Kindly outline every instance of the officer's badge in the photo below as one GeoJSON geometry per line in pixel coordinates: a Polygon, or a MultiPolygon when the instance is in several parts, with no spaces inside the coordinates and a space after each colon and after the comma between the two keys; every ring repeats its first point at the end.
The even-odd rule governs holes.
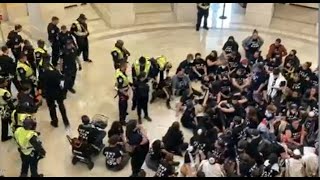
{"type": "Polygon", "coordinates": [[[40,54],[38,53],[37,52],[36,57],[40,57],[40,54]]]}
{"type": "Polygon", "coordinates": [[[113,55],[116,56],[117,54],[116,50],[114,53],[113,51],[113,55]]]}
{"type": "Polygon", "coordinates": [[[24,54],[27,55],[28,53],[28,51],[24,51],[24,54]]]}
{"type": "Polygon", "coordinates": [[[122,83],[123,81],[122,77],[121,79],[120,77],[118,80],[119,83],[122,83]]]}
{"type": "Polygon", "coordinates": [[[20,69],[19,71],[21,74],[24,73],[24,69],[20,69]]]}
{"type": "Polygon", "coordinates": [[[12,98],[11,97],[10,93],[5,93],[4,96],[8,99],[12,98]]]}
{"type": "Polygon", "coordinates": [[[15,39],[15,42],[18,42],[18,39],[15,39]]]}
{"type": "Polygon", "coordinates": [[[51,30],[51,33],[55,33],[55,31],[53,30],[51,30]]]}

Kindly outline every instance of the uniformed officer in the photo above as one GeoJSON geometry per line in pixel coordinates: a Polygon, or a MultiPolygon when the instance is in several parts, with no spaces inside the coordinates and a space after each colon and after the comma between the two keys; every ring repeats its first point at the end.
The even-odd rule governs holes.
{"type": "Polygon", "coordinates": [[[197,19],[196,29],[198,32],[201,24],[202,17],[203,19],[204,17],[204,26],[203,28],[207,30],[210,29],[207,26],[207,19],[209,15],[209,13],[210,3],[197,3],[197,10],[198,8],[197,19]]]}
{"type": "Polygon", "coordinates": [[[63,69],[62,71],[64,75],[65,79],[65,85],[64,83],[65,92],[66,94],[68,90],[69,91],[74,94],[76,92],[73,87],[75,82],[77,71],[77,63],[80,71],[82,68],[80,62],[77,55],[77,50],[74,46],[73,41],[69,40],[68,41],[65,47],[61,53],[60,57],[62,60],[62,64],[63,69]]]}
{"type": "Polygon", "coordinates": [[[48,39],[51,44],[52,50],[52,55],[51,53],[52,59],[52,65],[56,67],[59,59],[60,49],[59,40],[59,36],[60,30],[58,26],[57,26],[59,22],[59,18],[55,16],[54,15],[51,19],[51,22],[48,24],[47,29],[48,35],[48,39]]]}
{"type": "Polygon", "coordinates": [[[12,132],[15,132],[17,128],[22,127],[23,125],[23,121],[28,117],[32,118],[36,110],[34,106],[33,108],[32,105],[28,102],[23,102],[22,104],[20,101],[16,107],[16,109],[12,111],[11,116],[11,124],[10,124],[12,132]]]}
{"type": "Polygon", "coordinates": [[[11,112],[14,108],[14,105],[11,93],[6,89],[7,83],[8,83],[5,77],[0,77],[0,109],[1,127],[2,127],[1,132],[1,141],[3,142],[11,139],[12,137],[8,135],[9,126],[10,120],[10,116],[11,112]]]}
{"type": "Polygon", "coordinates": [[[129,96],[128,92],[130,84],[131,84],[126,74],[127,67],[127,63],[126,62],[122,62],[120,65],[120,66],[116,71],[115,75],[116,79],[116,88],[118,92],[117,91],[117,96],[119,96],[119,104],[118,102],[119,110],[119,120],[122,125],[125,125],[126,123],[127,110],[128,104],[128,100],[129,96]]]}
{"type": "Polygon", "coordinates": [[[18,145],[18,151],[20,152],[20,156],[22,161],[20,177],[26,177],[28,176],[29,166],[31,173],[31,177],[43,177],[43,174],[39,174],[38,171],[38,161],[46,156],[46,152],[43,147],[41,142],[38,137],[38,133],[35,131],[36,127],[36,123],[33,119],[29,118],[26,118],[23,123],[23,127],[20,127],[15,131],[14,136],[16,141],[18,145]]]}
{"type": "Polygon", "coordinates": [[[78,55],[79,57],[82,52],[83,58],[83,60],[86,62],[91,62],[93,61],[89,59],[89,43],[88,39],[89,33],[86,21],[87,19],[85,15],[81,13],[77,20],[73,23],[70,30],[75,37],[79,49],[78,50],[78,55]]]}
{"type": "MultiPolygon", "coordinates": [[[[141,72],[144,72],[146,77],[145,81],[148,81],[150,69],[151,69],[151,64],[148,57],[141,56],[137,61],[132,64],[132,77],[134,85],[136,80],[137,82],[139,76],[141,72]]],[[[132,110],[135,110],[137,104],[136,101],[136,95],[135,90],[133,90],[132,105],[132,110]]]]}
{"type": "Polygon", "coordinates": [[[124,47],[124,42],[121,40],[117,40],[116,44],[115,42],[115,47],[112,49],[111,54],[113,59],[114,65],[115,70],[119,68],[121,62],[123,61],[127,61],[127,59],[130,55],[130,52],[125,48],[124,47]]]}
{"type": "MultiPolygon", "coordinates": [[[[14,61],[9,55],[9,50],[7,46],[3,46],[1,47],[2,55],[0,55],[0,75],[8,80],[8,86],[6,87],[9,92],[11,92],[11,78],[16,76],[16,63],[14,63],[14,61]]],[[[18,82],[14,80],[16,80],[16,78],[15,77],[13,81],[18,91],[19,91],[20,87],[18,82]]]]}
{"type": "Polygon", "coordinates": [[[57,102],[62,118],[62,119],[66,129],[69,129],[70,124],[67,115],[64,103],[65,96],[64,85],[64,76],[47,61],[44,61],[43,67],[44,69],[43,76],[43,93],[44,93],[49,110],[51,119],[51,123],[50,124],[54,127],[58,127],[58,119],[56,111],[56,104],[57,102]]]}
{"type": "Polygon", "coordinates": [[[25,54],[21,53],[21,57],[18,62],[17,64],[17,68],[16,69],[18,81],[19,81],[21,86],[22,82],[25,83],[27,82],[33,85],[34,89],[33,87],[32,94],[36,95],[35,88],[37,85],[37,79],[33,70],[31,66],[27,60],[27,56],[25,54]]]}
{"type": "Polygon", "coordinates": [[[45,54],[48,54],[47,50],[45,48],[45,43],[44,41],[40,39],[40,40],[37,41],[37,46],[38,46],[35,50],[34,52],[37,66],[38,67],[39,75],[40,75],[42,60],[43,62],[43,56],[45,56],[45,54]]]}
{"type": "Polygon", "coordinates": [[[18,25],[15,25],[14,30],[10,31],[7,37],[8,40],[7,41],[6,46],[10,48],[15,59],[15,61],[16,63],[19,58],[21,53],[23,40],[22,38],[19,34],[22,30],[22,26],[20,24],[16,24],[18,25]]]}
{"type": "Polygon", "coordinates": [[[37,70],[37,66],[35,58],[35,54],[34,50],[35,51],[33,46],[32,45],[29,40],[24,40],[23,52],[27,57],[27,59],[33,70],[35,73],[37,70]]]}
{"type": "Polygon", "coordinates": [[[168,76],[169,72],[172,67],[172,65],[167,59],[164,55],[162,55],[160,56],[155,58],[159,68],[159,82],[163,81],[165,79],[164,76],[164,72],[166,72],[166,77],[168,76]]]}
{"type": "Polygon", "coordinates": [[[71,41],[73,42],[75,47],[78,49],[77,45],[75,41],[74,37],[70,31],[68,31],[66,26],[64,25],[62,25],[61,28],[61,32],[59,34],[59,38],[60,50],[63,50],[64,49],[66,44],[67,44],[67,41],[71,41]]]}
{"type": "Polygon", "coordinates": [[[148,110],[149,92],[149,85],[148,85],[146,80],[147,76],[146,77],[145,72],[141,72],[138,77],[138,79],[134,82],[135,92],[137,107],[138,121],[140,125],[142,123],[141,118],[141,112],[143,109],[144,113],[144,117],[147,121],[151,121],[153,120],[149,117],[148,110]]]}

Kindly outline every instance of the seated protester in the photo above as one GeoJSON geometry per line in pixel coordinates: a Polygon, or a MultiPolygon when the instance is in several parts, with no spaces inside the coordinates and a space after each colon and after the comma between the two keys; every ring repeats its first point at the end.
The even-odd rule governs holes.
{"type": "Polygon", "coordinates": [[[247,96],[249,100],[249,101],[253,101],[255,96],[261,96],[262,98],[263,91],[266,91],[267,89],[268,77],[269,79],[268,74],[265,70],[262,64],[257,64],[252,67],[252,74],[251,78],[249,78],[248,94],[247,96]]]}
{"type": "Polygon", "coordinates": [[[294,103],[298,105],[300,105],[301,101],[301,98],[304,92],[306,92],[307,88],[305,83],[303,82],[305,81],[300,81],[300,77],[298,73],[296,72],[297,73],[293,73],[291,77],[293,78],[288,79],[288,82],[286,92],[286,98],[288,102],[290,102],[294,103]]]}
{"type": "Polygon", "coordinates": [[[246,110],[246,118],[245,116],[246,124],[247,128],[252,129],[256,129],[258,126],[261,120],[262,119],[258,119],[258,117],[256,109],[252,106],[248,106],[246,110]]]}
{"type": "Polygon", "coordinates": [[[179,65],[177,69],[176,75],[180,70],[180,69],[184,69],[185,70],[185,74],[190,75],[192,72],[192,70],[194,58],[193,54],[188,54],[186,60],[183,60],[179,65]]]}
{"type": "Polygon", "coordinates": [[[252,65],[260,63],[263,64],[264,62],[264,60],[262,56],[261,55],[261,51],[259,50],[255,52],[254,53],[253,58],[252,59],[248,59],[249,61],[250,66],[254,66],[252,65]]]}
{"type": "Polygon", "coordinates": [[[130,157],[129,154],[123,152],[117,145],[117,144],[120,140],[120,136],[116,135],[112,135],[108,140],[109,146],[105,147],[103,151],[103,154],[106,158],[106,167],[110,170],[115,171],[119,171],[123,169],[129,161],[130,157]]]}
{"type": "Polygon", "coordinates": [[[268,159],[264,162],[263,166],[263,170],[261,176],[262,177],[275,177],[279,175],[280,173],[280,168],[278,162],[278,156],[275,154],[273,153],[269,155],[268,159]]]}
{"type": "MultiPolygon", "coordinates": [[[[263,99],[262,95],[258,94],[254,96],[254,100],[253,104],[250,104],[256,109],[257,113],[257,118],[261,120],[262,119],[266,117],[266,113],[265,115],[267,108],[268,110],[268,105],[266,101],[266,100],[263,99]]],[[[273,118],[273,116],[271,117],[267,117],[269,118],[273,118]]]]}
{"type": "Polygon", "coordinates": [[[233,75],[231,75],[231,77],[233,88],[233,89],[237,90],[241,92],[244,92],[245,90],[249,85],[248,77],[247,76],[246,72],[244,68],[239,67],[239,69],[238,67],[233,75]]]}
{"type": "Polygon", "coordinates": [[[223,77],[222,75],[221,81],[218,82],[220,82],[220,86],[221,90],[220,91],[217,95],[217,103],[219,103],[221,101],[230,99],[231,96],[232,84],[228,75],[224,75],[223,77]]]}
{"type": "Polygon", "coordinates": [[[264,65],[265,63],[265,68],[268,73],[270,73],[276,68],[280,67],[281,63],[281,59],[273,57],[269,58],[266,59],[264,65]]]}
{"type": "Polygon", "coordinates": [[[249,177],[251,173],[250,171],[253,166],[256,165],[255,160],[250,157],[246,152],[242,151],[243,152],[240,152],[238,157],[239,165],[238,164],[239,168],[239,173],[241,177],[249,177]]]}
{"type": "Polygon", "coordinates": [[[208,140],[206,137],[206,130],[200,128],[196,130],[194,130],[194,134],[191,138],[190,140],[190,144],[193,148],[193,150],[189,153],[191,153],[194,159],[196,159],[196,155],[199,155],[199,160],[201,161],[205,159],[206,159],[207,154],[209,149],[209,142],[206,140],[208,140]]]}
{"type": "Polygon", "coordinates": [[[264,161],[263,158],[263,154],[261,151],[262,149],[266,147],[266,144],[270,141],[265,140],[261,137],[260,132],[256,129],[248,129],[246,130],[248,135],[247,139],[249,143],[248,146],[247,151],[246,151],[250,157],[252,157],[256,162],[258,166],[262,165],[264,161]]]}
{"type": "Polygon", "coordinates": [[[279,108],[280,106],[280,104],[281,98],[286,87],[287,81],[281,73],[279,68],[275,68],[269,75],[268,85],[267,86],[267,90],[268,102],[273,102],[276,107],[279,108]]]}
{"type": "Polygon", "coordinates": [[[318,98],[318,91],[317,87],[313,87],[310,89],[306,90],[302,97],[302,101],[303,105],[307,107],[310,106],[310,107],[317,106],[318,98]]]}
{"type": "Polygon", "coordinates": [[[305,177],[305,166],[302,159],[301,152],[299,149],[294,149],[292,157],[286,160],[286,166],[285,177],[305,177]]]}
{"type": "Polygon", "coordinates": [[[218,78],[216,79],[221,80],[222,78],[222,77],[226,75],[229,76],[230,70],[228,65],[228,61],[224,60],[221,60],[221,64],[218,68],[216,73],[218,78]]]}
{"type": "Polygon", "coordinates": [[[293,49],[293,50],[290,51],[289,55],[285,57],[284,64],[284,68],[288,69],[293,68],[294,70],[294,71],[298,69],[300,65],[300,61],[298,57],[296,56],[297,52],[297,51],[293,49]]]}
{"type": "Polygon", "coordinates": [[[237,69],[244,69],[245,75],[248,76],[251,72],[251,70],[249,62],[247,59],[242,59],[240,62],[240,63],[237,69]]]}
{"type": "Polygon", "coordinates": [[[272,58],[270,57],[274,57],[281,60],[281,64],[282,62],[282,58],[287,55],[287,51],[285,47],[281,44],[281,39],[279,38],[277,38],[275,42],[276,43],[274,43],[270,45],[269,50],[267,55],[267,59],[272,58]]]}
{"type": "Polygon", "coordinates": [[[245,125],[244,120],[244,119],[238,116],[235,116],[233,119],[233,121],[231,127],[231,131],[232,143],[235,145],[237,145],[239,141],[243,138],[244,138],[245,134],[246,123],[245,125]]]}
{"type": "Polygon", "coordinates": [[[301,123],[300,125],[300,121],[298,118],[290,120],[292,122],[288,124],[285,130],[285,132],[283,136],[282,137],[284,141],[287,145],[289,149],[293,150],[299,148],[301,148],[304,144],[305,137],[306,135],[304,126],[301,123]]]}
{"type": "Polygon", "coordinates": [[[119,136],[121,138],[117,139],[119,140],[117,143],[118,147],[122,148],[123,151],[125,151],[125,147],[124,144],[126,141],[126,140],[123,128],[120,122],[118,121],[113,121],[113,122],[108,132],[108,138],[110,138],[115,135],[119,136]]]}
{"type": "Polygon", "coordinates": [[[191,80],[200,80],[200,82],[203,78],[203,77],[207,75],[207,69],[205,61],[201,58],[201,54],[200,53],[196,53],[195,56],[195,58],[193,62],[192,68],[192,72],[189,76],[191,80]]]}
{"type": "Polygon", "coordinates": [[[219,66],[219,62],[218,58],[217,51],[214,50],[206,57],[205,62],[206,60],[207,73],[208,75],[213,74],[211,75],[215,75],[218,67],[219,66]]]}
{"type": "Polygon", "coordinates": [[[180,131],[180,126],[179,122],[175,121],[171,126],[163,137],[162,140],[164,144],[164,146],[167,151],[176,155],[182,156],[182,152],[187,148],[188,144],[189,143],[184,143],[184,139],[181,129],[180,131]]]}
{"type": "Polygon", "coordinates": [[[190,129],[195,130],[198,124],[197,122],[195,109],[194,104],[192,100],[190,100],[186,102],[186,108],[182,116],[180,121],[183,127],[190,129]]]}
{"type": "Polygon", "coordinates": [[[318,87],[319,86],[318,71],[317,69],[316,71],[311,74],[311,80],[310,78],[311,83],[311,87],[312,86],[318,87]]]}
{"type": "Polygon", "coordinates": [[[155,84],[153,88],[155,90],[152,93],[152,97],[150,101],[150,103],[152,103],[158,98],[166,99],[166,105],[168,109],[171,109],[170,100],[170,99],[172,95],[172,84],[171,86],[172,81],[171,77],[166,77],[164,80],[159,82],[159,84],[155,84]]]}
{"type": "Polygon", "coordinates": [[[90,122],[90,118],[86,115],[83,115],[81,118],[82,122],[83,123],[78,126],[79,139],[82,140],[86,141],[90,144],[94,146],[93,147],[99,151],[100,151],[100,149],[104,147],[103,140],[106,135],[106,132],[104,131],[99,130],[95,125],[90,122]]]}
{"type": "Polygon", "coordinates": [[[182,68],[178,68],[177,73],[177,74],[172,77],[172,91],[173,95],[177,96],[181,96],[184,92],[190,92],[191,90],[191,83],[190,79],[186,73],[185,75],[185,70],[182,68]]]}
{"type": "Polygon", "coordinates": [[[298,105],[296,104],[291,104],[287,110],[286,113],[286,119],[288,123],[292,123],[290,122],[294,119],[296,119],[300,118],[300,114],[298,110],[298,105]]]}
{"type": "Polygon", "coordinates": [[[251,36],[248,36],[247,38],[242,41],[242,46],[244,49],[246,54],[246,58],[250,60],[251,59],[252,59],[253,54],[261,48],[264,42],[264,41],[258,34],[258,32],[255,28],[251,36]]]}
{"type": "Polygon", "coordinates": [[[154,177],[173,177],[177,176],[178,173],[175,172],[175,167],[173,165],[173,155],[171,154],[167,154],[164,159],[160,160],[160,163],[158,167],[157,171],[154,177]]]}
{"type": "Polygon", "coordinates": [[[155,140],[152,144],[150,148],[145,161],[148,168],[154,171],[157,171],[159,165],[161,160],[165,158],[166,156],[172,154],[165,150],[163,142],[160,140],[155,140]]]}
{"type": "Polygon", "coordinates": [[[218,140],[215,142],[213,147],[210,152],[209,151],[207,157],[213,157],[216,161],[217,163],[222,164],[225,162],[226,158],[230,157],[229,156],[229,154],[227,154],[227,151],[226,144],[221,137],[218,137],[218,140]]]}
{"type": "Polygon", "coordinates": [[[224,170],[223,165],[218,163],[213,157],[211,157],[209,158],[201,161],[201,162],[198,169],[198,172],[203,172],[205,176],[203,177],[224,177],[226,176],[224,170]]]}
{"type": "Polygon", "coordinates": [[[317,177],[318,170],[319,166],[318,157],[316,153],[316,149],[312,147],[305,147],[303,151],[304,152],[302,158],[302,160],[305,166],[305,176],[308,177],[317,177]]]}
{"type": "Polygon", "coordinates": [[[182,166],[180,168],[180,172],[182,177],[196,177],[197,175],[197,170],[196,165],[192,156],[190,152],[188,152],[193,150],[192,149],[192,147],[190,147],[187,149],[190,151],[187,151],[186,152],[184,156],[184,162],[182,166]]]}
{"type": "Polygon", "coordinates": [[[303,125],[305,128],[306,134],[306,145],[309,146],[315,146],[316,141],[318,136],[319,130],[318,131],[319,127],[318,120],[316,115],[314,111],[310,111],[306,120],[303,125]]]}
{"type": "Polygon", "coordinates": [[[297,73],[297,71],[298,67],[297,69],[293,67],[295,66],[292,65],[292,62],[289,62],[285,65],[287,66],[284,66],[282,70],[283,74],[287,79],[292,78],[293,74],[296,73],[297,73]]]}
{"type": "Polygon", "coordinates": [[[239,66],[241,58],[241,54],[237,51],[233,51],[235,52],[230,53],[227,57],[228,64],[230,68],[230,71],[232,71],[239,66]]]}
{"type": "Polygon", "coordinates": [[[233,36],[229,36],[227,41],[225,43],[222,49],[225,54],[227,55],[233,52],[238,52],[239,47],[237,42],[235,40],[233,36]]]}
{"type": "Polygon", "coordinates": [[[304,62],[306,63],[302,64],[303,65],[299,67],[297,71],[299,72],[301,80],[302,80],[303,82],[304,80],[307,85],[308,86],[310,85],[310,81],[312,74],[312,72],[311,68],[312,64],[311,62],[304,62]]]}

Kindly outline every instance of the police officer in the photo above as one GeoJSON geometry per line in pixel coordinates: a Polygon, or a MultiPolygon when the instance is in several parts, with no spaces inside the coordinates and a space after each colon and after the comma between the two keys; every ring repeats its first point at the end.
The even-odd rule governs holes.
{"type": "Polygon", "coordinates": [[[27,57],[27,59],[33,70],[35,72],[37,71],[37,67],[35,57],[34,48],[30,42],[29,40],[24,40],[23,52],[27,57]]]}
{"type": "MultiPolygon", "coordinates": [[[[7,46],[3,46],[1,47],[2,55],[0,55],[0,75],[8,80],[8,86],[6,87],[9,92],[11,92],[11,77],[15,77],[16,75],[16,63],[14,63],[14,60],[10,57],[9,56],[9,50],[7,46]]],[[[17,81],[12,80],[16,86],[17,90],[19,90],[19,82],[18,84],[17,81]]]]}
{"type": "Polygon", "coordinates": [[[54,15],[51,19],[51,22],[48,24],[47,29],[48,35],[48,39],[51,44],[52,50],[52,65],[56,67],[59,59],[59,52],[60,48],[59,41],[59,36],[60,30],[58,26],[57,26],[59,22],[59,18],[55,16],[54,15]]]}
{"type": "Polygon", "coordinates": [[[144,112],[144,118],[148,121],[152,121],[148,114],[148,110],[149,92],[149,85],[148,85],[146,80],[147,76],[146,76],[145,72],[141,72],[138,76],[138,79],[134,82],[135,92],[136,99],[137,105],[137,107],[138,121],[140,125],[142,123],[141,118],[141,110],[145,111],[144,112]]]}
{"type": "Polygon", "coordinates": [[[160,56],[155,58],[159,68],[159,82],[163,81],[164,79],[164,72],[166,72],[166,77],[168,76],[169,72],[172,67],[172,65],[167,59],[164,55],[162,55],[160,56]]]}
{"type": "Polygon", "coordinates": [[[2,77],[0,77],[0,109],[1,127],[2,127],[1,132],[1,141],[3,142],[11,139],[12,137],[8,135],[8,129],[9,127],[11,110],[15,109],[14,108],[14,106],[12,96],[11,94],[6,88],[8,82],[7,82],[6,78],[2,77]]]}
{"type": "Polygon", "coordinates": [[[40,39],[40,40],[37,41],[37,46],[38,46],[35,50],[34,52],[37,66],[39,68],[38,71],[39,69],[39,73],[40,75],[42,60],[43,62],[43,56],[45,56],[45,54],[48,54],[47,50],[45,48],[45,43],[44,41],[40,39]]]}
{"type": "MultiPolygon", "coordinates": [[[[141,72],[145,72],[145,76],[148,77],[149,77],[149,73],[151,68],[151,64],[148,57],[141,56],[137,61],[132,64],[132,75],[134,85],[136,80],[137,82],[139,76],[141,72]]],[[[135,90],[133,90],[132,105],[132,110],[135,110],[137,104],[136,101],[136,95],[135,90]]],[[[148,81],[148,78],[146,78],[145,81],[148,81]]]]}
{"type": "Polygon", "coordinates": [[[210,29],[207,26],[207,20],[209,13],[210,3],[197,3],[197,10],[198,8],[197,18],[196,31],[200,31],[199,30],[201,23],[202,18],[204,18],[204,26],[203,28],[207,30],[210,29]]]}
{"type": "Polygon", "coordinates": [[[117,96],[119,96],[119,100],[118,104],[119,108],[119,120],[122,125],[126,125],[126,118],[127,114],[128,100],[129,96],[128,92],[130,84],[131,84],[126,74],[127,67],[127,63],[125,62],[121,62],[119,69],[117,69],[115,74],[116,80],[116,88],[118,92],[117,91],[117,96]]]}
{"type": "Polygon", "coordinates": [[[86,62],[91,62],[93,61],[89,59],[89,43],[88,38],[89,34],[87,25],[86,21],[87,19],[85,15],[81,13],[77,20],[73,23],[70,30],[73,34],[75,36],[78,47],[78,55],[80,56],[81,52],[83,56],[83,60],[86,62]]]}
{"type": "Polygon", "coordinates": [[[36,109],[28,102],[19,102],[16,108],[11,114],[11,122],[10,127],[11,125],[12,132],[15,132],[17,128],[22,127],[23,125],[23,121],[28,117],[32,118],[33,117],[33,113],[35,113],[36,109]]]}
{"type": "Polygon", "coordinates": [[[22,26],[20,24],[16,24],[18,25],[15,25],[14,30],[10,31],[7,37],[8,40],[7,41],[6,46],[10,48],[15,59],[15,61],[16,63],[19,58],[21,53],[23,40],[22,38],[19,34],[22,30],[22,26]]]}
{"type": "Polygon", "coordinates": [[[59,34],[59,40],[60,50],[63,50],[65,47],[67,43],[67,41],[71,41],[73,42],[75,47],[78,48],[76,43],[74,39],[74,37],[70,31],[68,31],[66,26],[64,25],[62,25],[61,28],[61,32],[59,34]]]}
{"type": "Polygon", "coordinates": [[[27,58],[25,54],[21,53],[21,57],[18,62],[17,64],[17,68],[16,69],[18,81],[20,82],[20,86],[21,85],[23,81],[23,83],[27,82],[33,85],[34,88],[33,89],[32,94],[36,95],[35,94],[35,88],[37,84],[37,79],[33,70],[31,66],[27,60],[27,58]]]}
{"type": "Polygon", "coordinates": [[[63,75],[48,62],[44,60],[43,69],[44,67],[43,78],[43,88],[44,92],[43,92],[46,98],[47,105],[49,109],[51,119],[51,123],[50,124],[54,127],[58,127],[58,119],[56,111],[56,101],[57,103],[63,120],[64,126],[65,124],[66,129],[69,129],[70,124],[67,115],[64,103],[65,95],[63,84],[64,84],[64,79],[63,75]]]}
{"type": "Polygon", "coordinates": [[[39,174],[38,171],[38,161],[43,158],[45,157],[46,152],[43,147],[41,142],[38,137],[38,133],[35,131],[36,127],[36,123],[33,119],[29,118],[26,118],[23,122],[23,127],[20,127],[15,131],[14,136],[16,141],[18,145],[18,150],[20,153],[20,155],[22,162],[20,177],[27,177],[29,168],[30,166],[31,176],[32,177],[43,177],[43,174],[39,174]]]}
{"type": "Polygon", "coordinates": [[[60,58],[62,59],[63,63],[63,72],[65,79],[65,85],[64,83],[65,92],[66,94],[68,90],[69,91],[74,94],[76,92],[73,87],[75,82],[77,70],[77,62],[80,70],[82,69],[80,62],[77,55],[77,50],[74,46],[73,41],[69,40],[68,41],[65,47],[61,53],[60,58]]]}
{"type": "Polygon", "coordinates": [[[125,61],[126,62],[128,57],[130,56],[130,52],[125,48],[124,47],[124,42],[121,40],[117,40],[116,44],[115,42],[115,47],[112,49],[111,54],[113,59],[114,65],[115,70],[119,68],[121,61],[125,61]]]}

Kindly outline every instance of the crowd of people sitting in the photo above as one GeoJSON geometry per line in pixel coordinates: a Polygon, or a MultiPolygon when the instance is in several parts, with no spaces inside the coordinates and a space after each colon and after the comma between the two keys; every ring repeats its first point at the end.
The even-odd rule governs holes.
{"type": "MultiPolygon", "coordinates": [[[[187,177],[274,177],[278,176],[293,177],[311,177],[318,176],[318,78],[318,68],[312,71],[310,62],[301,63],[295,50],[291,50],[288,55],[286,48],[281,43],[281,39],[276,39],[275,43],[271,44],[265,59],[260,49],[264,42],[262,38],[258,35],[258,31],[254,30],[252,35],[245,39],[242,43],[246,57],[242,57],[239,51],[239,46],[234,37],[230,36],[224,45],[220,57],[214,49],[204,60],[200,53],[188,54],[186,60],[182,61],[173,77],[164,78],[160,89],[156,89],[154,92],[160,91],[166,88],[166,93],[158,93],[170,95],[168,100],[180,97],[180,101],[176,105],[177,116],[181,117],[181,122],[175,121],[162,138],[149,143],[145,129],[134,120],[128,121],[125,132],[119,122],[114,122],[108,134],[109,138],[109,146],[105,152],[110,151],[116,152],[114,157],[107,156],[107,166],[118,170],[123,168],[123,161],[128,162],[128,156],[124,152],[131,153],[131,163],[133,176],[141,172],[141,167],[145,160],[147,167],[154,171],[156,177],[180,176],[187,177]],[[190,140],[185,140],[180,124],[194,133],[190,140]],[[174,161],[174,155],[184,157],[184,162],[180,167],[178,162],[174,161]],[[193,88],[196,83],[201,84],[201,89],[193,88]],[[116,162],[109,163],[111,158],[116,158],[116,162]]],[[[157,93],[153,93],[154,99],[157,93]]]]}

